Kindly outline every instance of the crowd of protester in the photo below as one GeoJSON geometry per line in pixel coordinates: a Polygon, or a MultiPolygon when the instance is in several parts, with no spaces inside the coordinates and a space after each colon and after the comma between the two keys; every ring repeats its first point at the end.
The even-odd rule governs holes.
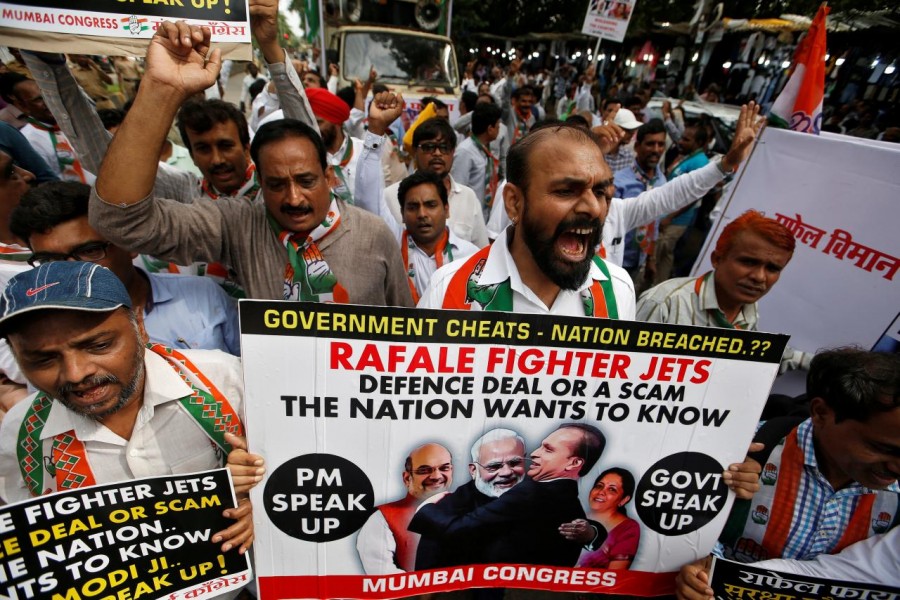
{"type": "MultiPolygon", "coordinates": [[[[232,68],[209,43],[209,33],[182,23],[161,26],[143,59],[17,52],[0,74],[0,248],[0,334],[0,405],[7,415],[0,426],[2,498],[10,502],[57,489],[49,475],[37,483],[21,470],[19,423],[37,411],[49,410],[57,431],[75,430],[98,483],[207,468],[228,460],[242,504],[228,514],[238,522],[213,538],[226,549],[246,550],[253,538],[246,493],[263,475],[262,458],[247,452],[238,420],[242,403],[236,297],[600,317],[755,330],[758,320],[757,302],[775,285],[792,258],[795,238],[784,226],[752,210],[729,224],[713,244],[712,271],[689,277],[723,188],[749,154],[761,126],[760,108],[748,97],[723,148],[710,118],[689,119],[676,99],[720,101],[714,85],[702,92],[628,78],[606,82],[595,70],[563,62],[553,71],[475,61],[466,64],[458,115],[438,98],[424,98],[417,118],[404,117],[404,101],[372,72],[370,78],[339,90],[337,65],[320,74],[316,63],[292,58],[278,43],[275,2],[252,0],[251,21],[261,57],[245,66],[237,102],[224,101],[232,68]],[[215,449],[176,401],[199,389],[235,418],[215,449]],[[186,359],[174,365],[160,348],[170,347],[186,359]]],[[[791,406],[809,412],[772,439],[786,438],[784,450],[751,458],[725,479],[747,499],[758,489],[759,462],[802,463],[790,492],[771,489],[790,530],[777,539],[733,513],[737,535],[717,546],[715,553],[745,561],[780,558],[778,569],[844,551],[875,561],[892,545],[876,543],[887,534],[864,524],[871,514],[899,515],[900,367],[896,356],[843,348],[813,355],[788,348],[781,368],[810,370],[807,394],[791,406]]],[[[897,142],[897,128],[883,129],[874,106],[861,100],[829,108],[822,129],[897,142]]],[[[678,594],[689,599],[711,596],[702,561],[681,570],[678,594]]],[[[634,555],[612,560],[628,566],[634,555]]],[[[624,521],[610,510],[609,523],[624,521]]]]}

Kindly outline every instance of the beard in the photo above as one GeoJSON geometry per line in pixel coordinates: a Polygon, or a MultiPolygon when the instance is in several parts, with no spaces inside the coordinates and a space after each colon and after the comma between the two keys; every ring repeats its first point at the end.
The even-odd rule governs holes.
{"type": "Polygon", "coordinates": [[[540,230],[540,224],[531,219],[526,204],[522,222],[525,242],[539,268],[555,285],[564,290],[577,290],[584,282],[589,273],[595,248],[599,245],[602,231],[602,223],[599,218],[573,217],[560,222],[553,234],[545,237],[540,230]],[[569,261],[560,257],[556,249],[559,237],[573,228],[594,228],[593,233],[585,237],[586,250],[584,259],[576,262],[569,261]]]}
{"type": "MultiPolygon", "coordinates": [[[[486,496],[493,498],[498,498],[513,487],[496,487],[493,482],[485,482],[479,475],[473,478],[476,489],[481,493],[486,496]]],[[[518,484],[523,479],[524,475],[515,478],[516,484],[518,484]]]]}
{"type": "Polygon", "coordinates": [[[115,413],[127,406],[143,380],[145,371],[143,359],[143,345],[138,345],[140,351],[136,353],[132,368],[133,376],[122,388],[115,404],[101,412],[91,411],[70,402],[66,399],[74,388],[85,385],[94,386],[109,384],[117,384],[121,381],[113,374],[91,376],[80,382],[63,384],[57,391],[55,397],[65,406],[72,411],[98,421],[115,413]]]}

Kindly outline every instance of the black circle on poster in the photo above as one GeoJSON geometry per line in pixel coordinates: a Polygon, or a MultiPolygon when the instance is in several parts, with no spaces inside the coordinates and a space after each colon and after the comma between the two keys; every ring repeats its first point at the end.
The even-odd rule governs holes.
{"type": "Polygon", "coordinates": [[[264,507],[268,517],[275,526],[289,536],[306,541],[323,542],[341,539],[358,530],[372,513],[374,505],[373,488],[367,476],[358,466],[344,458],[329,454],[308,454],[291,459],[279,466],[269,477],[264,490],[264,507]]]}
{"type": "Polygon", "coordinates": [[[697,530],[715,518],[723,508],[727,497],[728,487],[722,479],[723,467],[713,458],[705,454],[694,452],[681,452],[663,458],[645,472],[639,483],[637,491],[637,513],[644,524],[657,533],[669,536],[683,535],[697,530]]]}

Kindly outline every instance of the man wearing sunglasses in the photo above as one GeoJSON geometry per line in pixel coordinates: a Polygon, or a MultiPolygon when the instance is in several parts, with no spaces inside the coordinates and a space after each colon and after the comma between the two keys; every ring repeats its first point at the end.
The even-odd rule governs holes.
{"type": "Polygon", "coordinates": [[[134,311],[150,340],[173,348],[219,350],[235,355],[240,354],[236,304],[212,279],[194,276],[150,274],[136,268],[132,262],[135,255],[108,241],[97,233],[87,220],[90,186],[74,182],[49,182],[28,191],[12,214],[10,226],[15,235],[27,243],[33,252],[29,262],[34,267],[50,262],[74,260],[95,263],[108,268],[122,281],[128,291],[134,311]]]}
{"type": "MultiPolygon", "coordinates": [[[[447,224],[456,236],[480,248],[488,244],[488,236],[480,203],[474,191],[454,179],[451,175],[457,139],[454,129],[447,121],[439,118],[433,118],[425,121],[416,128],[413,134],[413,157],[416,170],[432,172],[441,178],[447,190],[450,215],[447,224]]],[[[393,216],[395,222],[402,223],[403,219],[398,200],[400,182],[384,189],[384,204],[393,216]]],[[[360,205],[379,215],[377,207],[366,207],[361,200],[360,205]]]]}
{"type": "Polygon", "coordinates": [[[378,506],[360,530],[357,540],[357,548],[364,571],[369,575],[393,574],[415,570],[417,552],[420,536],[407,530],[408,525],[422,501],[436,494],[448,491],[452,483],[453,467],[450,452],[439,444],[429,443],[414,449],[406,459],[402,477],[407,493],[403,499],[378,506]]]}

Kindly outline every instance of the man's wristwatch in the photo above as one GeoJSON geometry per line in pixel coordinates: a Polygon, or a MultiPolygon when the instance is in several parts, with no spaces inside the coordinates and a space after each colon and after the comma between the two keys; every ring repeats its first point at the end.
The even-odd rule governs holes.
{"type": "Polygon", "coordinates": [[[736,166],[729,170],[724,168],[723,163],[725,157],[721,157],[716,161],[716,165],[720,172],[725,176],[733,176],[736,172],[736,166]]]}

